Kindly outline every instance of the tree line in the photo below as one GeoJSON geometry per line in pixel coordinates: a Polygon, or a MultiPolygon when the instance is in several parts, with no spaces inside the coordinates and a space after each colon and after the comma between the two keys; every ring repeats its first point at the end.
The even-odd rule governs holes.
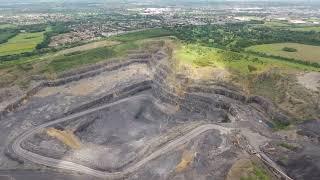
{"type": "Polygon", "coordinates": [[[291,42],[307,44],[312,45],[320,45],[320,32],[309,31],[305,32],[301,31],[293,31],[289,29],[279,29],[262,26],[256,26],[256,24],[261,22],[247,22],[245,23],[233,23],[222,25],[214,25],[192,26],[194,25],[186,26],[179,26],[171,27],[170,29],[174,34],[178,38],[188,42],[195,42],[203,44],[209,46],[231,50],[241,52],[244,48],[255,45],[272,43],[285,42],[291,42]]]}

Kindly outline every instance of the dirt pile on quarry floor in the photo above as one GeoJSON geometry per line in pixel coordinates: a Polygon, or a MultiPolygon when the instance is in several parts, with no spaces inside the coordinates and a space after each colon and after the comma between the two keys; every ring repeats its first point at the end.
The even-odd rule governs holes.
{"type": "Polygon", "coordinates": [[[81,144],[78,139],[73,133],[73,132],[69,130],[63,131],[58,130],[54,128],[50,128],[46,130],[46,133],[50,136],[56,138],[60,141],[69,146],[70,148],[75,149],[79,149],[81,148],[81,144]]]}
{"type": "MultiPolygon", "coordinates": [[[[22,167],[39,168],[37,164],[81,172],[97,177],[112,179],[137,179],[141,180],[158,179],[225,179],[231,167],[237,160],[246,156],[262,153],[259,148],[266,142],[279,137],[273,135],[268,125],[271,115],[279,115],[278,111],[267,101],[260,97],[246,97],[243,92],[235,88],[218,82],[189,79],[182,74],[176,74],[165,52],[161,50],[151,55],[134,53],[127,61],[117,62],[95,67],[89,67],[87,71],[82,70],[70,72],[67,76],[56,81],[51,82],[28,98],[27,102],[19,106],[12,112],[5,115],[5,121],[0,121],[0,132],[9,134],[7,138],[0,137],[0,143],[5,144],[6,148],[0,147],[1,152],[6,152],[6,156],[0,155],[0,168],[22,167]],[[24,165],[16,163],[23,161],[24,165]]],[[[293,169],[289,163],[285,168],[293,169]]]]}
{"type": "Polygon", "coordinates": [[[307,73],[303,75],[300,75],[298,78],[298,82],[307,88],[315,91],[320,90],[317,88],[320,88],[320,73],[318,72],[310,72],[312,73],[307,73]]]}

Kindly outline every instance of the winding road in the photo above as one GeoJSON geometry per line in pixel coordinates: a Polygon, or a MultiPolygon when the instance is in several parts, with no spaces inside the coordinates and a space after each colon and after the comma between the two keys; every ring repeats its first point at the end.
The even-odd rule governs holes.
{"type": "Polygon", "coordinates": [[[110,173],[97,170],[75,163],[67,161],[46,157],[26,150],[21,147],[21,143],[29,137],[39,132],[44,128],[46,128],[55,124],[73,120],[80,117],[106,108],[129,100],[145,97],[153,97],[146,95],[137,95],[137,96],[126,98],[113,103],[90,109],[59,119],[43,124],[27,131],[20,135],[12,144],[12,149],[14,153],[23,158],[31,161],[35,163],[47,166],[52,167],[75,171],[91,175],[97,177],[112,179],[119,179],[125,177],[131,173],[136,171],[150,161],[155,159],[162,155],[174,150],[178,147],[188,142],[192,139],[196,137],[205,132],[212,130],[219,130],[221,134],[228,134],[233,129],[224,127],[214,124],[208,124],[199,126],[182,136],[168,143],[148,156],[143,158],[135,164],[127,168],[120,172],[116,172],[110,173]]]}

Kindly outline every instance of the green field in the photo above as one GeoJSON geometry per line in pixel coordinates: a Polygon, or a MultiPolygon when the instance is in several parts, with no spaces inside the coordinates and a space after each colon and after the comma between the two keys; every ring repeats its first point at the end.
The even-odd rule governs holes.
{"type": "Polygon", "coordinates": [[[311,31],[320,32],[320,26],[314,26],[306,25],[300,24],[302,25],[296,24],[291,24],[286,22],[276,21],[272,21],[270,22],[264,22],[266,23],[262,25],[272,28],[275,28],[288,29],[292,31],[296,31],[307,32],[311,31]]]}
{"type": "Polygon", "coordinates": [[[305,65],[287,62],[288,61],[280,61],[274,58],[266,58],[253,55],[249,55],[245,53],[237,53],[220,49],[207,47],[199,45],[194,44],[190,45],[185,44],[175,51],[174,55],[176,59],[180,60],[183,64],[184,63],[190,64],[196,67],[207,66],[222,68],[228,69],[232,71],[237,72],[243,75],[250,73],[248,66],[254,66],[256,72],[260,71],[264,71],[271,68],[276,67],[287,69],[317,70],[317,68],[313,68],[305,65]]]}
{"type": "Polygon", "coordinates": [[[265,22],[265,24],[263,24],[264,26],[271,27],[288,27],[291,25],[286,22],[280,21],[271,21],[269,22],[265,22]]]}
{"type": "Polygon", "coordinates": [[[7,42],[9,39],[15,36],[16,36],[17,32],[13,31],[0,31],[0,45],[3,43],[7,42]]]}
{"type": "Polygon", "coordinates": [[[304,32],[311,31],[320,32],[320,26],[307,26],[303,27],[296,27],[290,28],[290,30],[299,31],[306,31],[304,32]]]}
{"type": "Polygon", "coordinates": [[[122,41],[126,42],[129,41],[133,41],[145,39],[158,37],[169,36],[172,34],[170,31],[161,28],[158,28],[154,29],[149,29],[141,31],[135,32],[130,33],[117,36],[110,38],[113,40],[122,41]]]}
{"type": "Polygon", "coordinates": [[[82,65],[90,64],[105,60],[107,60],[114,57],[119,57],[126,54],[126,51],[138,48],[137,44],[131,43],[126,43],[122,44],[109,47],[101,47],[85,51],[79,51],[57,57],[47,65],[43,71],[48,71],[54,73],[60,72],[81,66],[82,65]]]}
{"type": "Polygon", "coordinates": [[[9,39],[7,43],[0,44],[0,56],[10,55],[23,53],[26,52],[31,52],[35,49],[36,45],[42,42],[44,37],[44,32],[39,32],[37,33],[21,33],[14,37],[10,39],[9,39]]]}
{"type": "Polygon", "coordinates": [[[276,43],[274,44],[268,44],[252,46],[248,48],[246,48],[247,51],[251,51],[260,53],[264,53],[268,55],[277,56],[305,61],[313,62],[317,62],[320,63],[320,47],[318,46],[307,45],[295,43],[276,43]],[[288,52],[283,50],[284,46],[285,47],[293,48],[297,50],[297,52],[288,52]]]}
{"type": "Polygon", "coordinates": [[[17,27],[16,26],[12,24],[0,24],[0,29],[13,28],[17,27]]]}
{"type": "MultiPolygon", "coordinates": [[[[179,62],[186,63],[192,65],[196,67],[201,67],[208,66],[221,68],[225,69],[226,68],[233,70],[236,70],[244,74],[248,73],[249,71],[247,67],[253,64],[250,60],[246,61],[244,60],[244,56],[240,54],[222,50],[214,48],[211,48],[192,44],[194,45],[183,45],[179,50],[175,51],[175,58],[179,60],[181,61],[179,62]]],[[[256,66],[256,68],[261,69],[263,65],[254,63],[256,66]]]]}

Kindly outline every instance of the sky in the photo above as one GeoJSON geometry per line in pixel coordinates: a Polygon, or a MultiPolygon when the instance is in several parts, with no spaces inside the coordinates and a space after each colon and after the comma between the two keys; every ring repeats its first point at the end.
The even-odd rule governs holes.
{"type": "MultiPolygon", "coordinates": [[[[42,2],[50,2],[59,1],[72,2],[83,1],[87,2],[94,1],[99,1],[104,2],[109,1],[111,0],[0,0],[0,2],[42,2]]],[[[218,1],[222,2],[224,1],[228,2],[226,1],[273,1],[290,2],[294,1],[309,2],[315,2],[320,0],[201,0],[202,1],[207,1],[211,2],[218,1]]],[[[196,2],[200,0],[173,0],[171,1],[178,1],[176,2],[183,1],[192,1],[196,2]]],[[[142,1],[140,2],[147,1],[153,1],[151,0],[127,0],[130,1],[142,1]]]]}
{"type": "MultiPolygon", "coordinates": [[[[183,2],[207,2],[227,2],[231,1],[250,2],[254,2],[252,1],[261,2],[302,2],[311,3],[316,2],[320,2],[320,0],[166,0],[172,3],[173,2],[178,2],[176,3],[183,2]]],[[[0,1],[0,3],[23,3],[38,2],[36,3],[43,2],[107,2],[114,1],[116,0],[1,0],[0,1]]],[[[165,0],[122,0],[117,0],[115,1],[117,2],[126,2],[124,1],[131,2],[147,2],[158,1],[158,2],[167,1],[165,0]]]]}

